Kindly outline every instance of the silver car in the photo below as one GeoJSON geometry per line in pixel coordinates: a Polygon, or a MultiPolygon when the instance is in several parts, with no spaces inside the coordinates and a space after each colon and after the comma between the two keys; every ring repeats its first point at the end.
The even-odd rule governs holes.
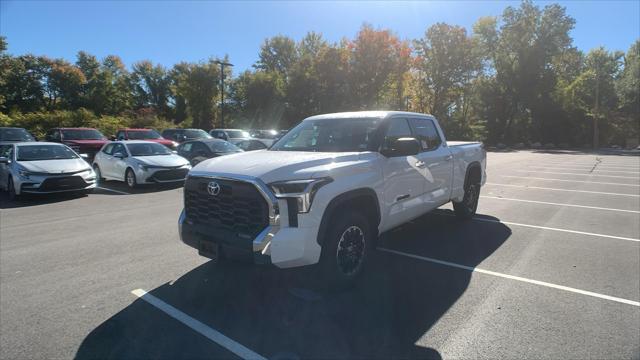
{"type": "Polygon", "coordinates": [[[21,142],[19,143],[0,143],[0,188],[8,192],[10,200],[24,193],[51,193],[75,191],[80,192],[90,192],[96,185],[96,175],[90,166],[75,152],[65,145],[57,143],[39,142],[21,142]]]}
{"type": "Polygon", "coordinates": [[[175,154],[166,147],[158,143],[147,141],[117,141],[106,144],[96,155],[93,164],[93,168],[99,181],[103,179],[109,180],[124,181],[131,189],[141,184],[166,183],[183,181],[191,168],[189,161],[182,157],[175,154]]]}

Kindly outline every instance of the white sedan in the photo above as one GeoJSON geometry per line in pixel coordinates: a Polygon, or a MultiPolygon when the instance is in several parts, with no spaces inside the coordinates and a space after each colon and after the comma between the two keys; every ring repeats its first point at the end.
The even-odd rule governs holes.
{"type": "Polygon", "coordinates": [[[97,153],[93,163],[93,168],[99,180],[105,179],[109,180],[124,181],[129,188],[134,188],[140,184],[166,183],[183,181],[191,168],[189,161],[184,158],[173,153],[166,147],[157,143],[148,141],[116,141],[107,144],[97,153]]]}
{"type": "Polygon", "coordinates": [[[24,193],[88,192],[96,187],[96,175],[87,162],[67,146],[59,143],[37,142],[21,142],[17,143],[0,143],[0,188],[7,191],[11,200],[24,193]]]}

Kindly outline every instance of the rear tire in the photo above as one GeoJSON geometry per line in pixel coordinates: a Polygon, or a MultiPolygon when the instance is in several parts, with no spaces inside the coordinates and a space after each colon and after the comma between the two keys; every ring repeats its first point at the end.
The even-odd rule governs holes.
{"type": "Polygon", "coordinates": [[[318,266],[318,276],[321,286],[328,289],[344,289],[352,286],[362,274],[366,268],[368,256],[372,250],[373,236],[370,223],[363,214],[352,212],[344,215],[334,217],[329,226],[329,230],[323,242],[321,257],[318,266]]]}
{"type": "Polygon", "coordinates": [[[477,208],[479,200],[480,188],[481,188],[479,183],[473,183],[465,186],[465,191],[463,200],[460,202],[453,202],[453,206],[456,216],[462,219],[469,219],[473,217],[476,213],[477,208]]]}
{"type": "Polygon", "coordinates": [[[135,189],[137,186],[137,180],[135,174],[135,172],[130,168],[128,168],[125,173],[125,182],[130,189],[135,189]]]}

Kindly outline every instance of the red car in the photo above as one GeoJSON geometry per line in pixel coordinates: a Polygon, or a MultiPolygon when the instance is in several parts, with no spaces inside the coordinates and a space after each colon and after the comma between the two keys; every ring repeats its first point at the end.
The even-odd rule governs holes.
{"type": "Polygon", "coordinates": [[[153,129],[121,129],[117,131],[114,141],[115,140],[143,140],[155,142],[164,145],[172,150],[175,150],[178,144],[174,141],[163,138],[158,132],[153,129]]]}
{"type": "Polygon", "coordinates": [[[101,132],[93,128],[53,128],[48,131],[46,135],[46,141],[62,143],[68,146],[81,155],[86,154],[88,160],[92,160],[97,152],[109,141],[101,132]]]}

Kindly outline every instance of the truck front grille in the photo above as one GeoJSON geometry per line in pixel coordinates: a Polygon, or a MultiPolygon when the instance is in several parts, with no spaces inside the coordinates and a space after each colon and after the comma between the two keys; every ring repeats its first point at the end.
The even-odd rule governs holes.
{"type": "Polygon", "coordinates": [[[185,198],[185,212],[187,219],[197,225],[205,226],[213,231],[217,229],[229,231],[237,236],[254,238],[269,225],[269,208],[266,201],[258,189],[251,183],[236,180],[216,179],[201,177],[189,177],[186,182],[184,190],[185,198]],[[220,189],[219,193],[214,195],[207,189],[216,182],[220,189]]]}

